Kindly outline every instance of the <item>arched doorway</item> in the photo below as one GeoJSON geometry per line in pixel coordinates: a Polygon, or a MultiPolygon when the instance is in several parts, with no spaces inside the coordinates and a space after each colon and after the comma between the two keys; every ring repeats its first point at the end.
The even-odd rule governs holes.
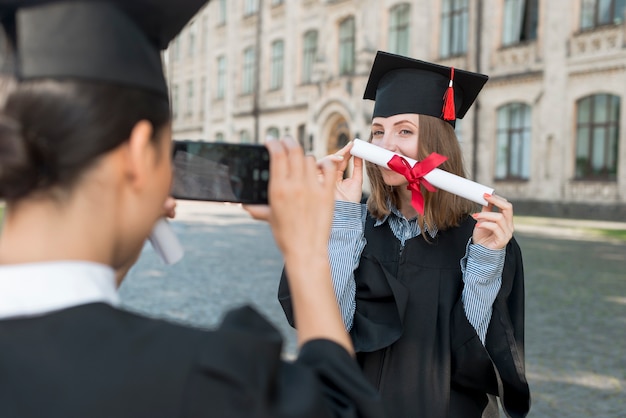
{"type": "Polygon", "coordinates": [[[341,115],[335,114],[329,122],[330,126],[327,145],[327,154],[333,153],[344,147],[351,139],[350,129],[347,120],[341,115]]]}
{"type": "MultiPolygon", "coordinates": [[[[328,123],[327,150],[326,155],[335,153],[349,143],[352,138],[349,125],[346,119],[340,113],[334,113],[329,119],[328,123]]],[[[351,169],[349,166],[344,173],[344,178],[351,176],[351,169]]]]}

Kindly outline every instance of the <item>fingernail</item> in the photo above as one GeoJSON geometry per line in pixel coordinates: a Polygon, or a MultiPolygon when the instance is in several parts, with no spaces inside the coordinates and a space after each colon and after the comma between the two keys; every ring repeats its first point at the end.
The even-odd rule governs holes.
{"type": "Polygon", "coordinates": [[[289,136],[286,136],[282,138],[282,141],[287,144],[294,145],[292,144],[297,144],[297,143],[294,138],[293,138],[289,136]]]}
{"type": "Polygon", "coordinates": [[[492,197],[492,195],[487,193],[486,193],[483,195],[485,199],[492,197]]]}

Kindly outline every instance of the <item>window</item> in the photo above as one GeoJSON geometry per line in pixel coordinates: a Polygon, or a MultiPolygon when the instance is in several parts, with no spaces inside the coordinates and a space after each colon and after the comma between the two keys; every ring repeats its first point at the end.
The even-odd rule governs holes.
{"type": "Polygon", "coordinates": [[[626,0],[581,0],[581,30],[591,29],[598,26],[616,24],[621,24],[624,19],[624,12],[626,5],[626,0]]]}
{"type": "Polygon", "coordinates": [[[306,125],[302,124],[297,127],[297,139],[299,143],[303,148],[306,151],[311,151],[311,149],[307,143],[305,143],[306,139],[306,125]]]}
{"type": "Polygon", "coordinates": [[[227,4],[226,0],[220,0],[219,3],[218,24],[222,25],[226,23],[227,17],[227,4]]]}
{"type": "Polygon", "coordinates": [[[242,130],[240,133],[240,143],[251,143],[251,139],[249,131],[245,130],[242,130]]]}
{"type": "Polygon", "coordinates": [[[496,165],[495,177],[499,180],[525,180],[529,179],[530,161],[531,127],[531,111],[530,106],[522,103],[511,103],[500,108],[497,113],[497,142],[496,165]]]}
{"type": "Polygon", "coordinates": [[[244,52],[243,74],[242,85],[242,95],[250,94],[253,92],[255,85],[255,63],[256,57],[255,51],[253,47],[248,47],[244,52]]]}
{"type": "Polygon", "coordinates": [[[202,20],[201,39],[201,50],[203,53],[207,51],[208,41],[208,20],[207,16],[204,16],[202,20]]]}
{"type": "Polygon", "coordinates": [[[193,85],[193,80],[189,80],[187,83],[187,96],[186,107],[185,116],[190,117],[193,113],[193,108],[194,110],[193,101],[193,94],[194,90],[193,85]]]}
{"type": "Polygon", "coordinates": [[[220,100],[224,99],[225,95],[226,87],[226,56],[220,56],[217,60],[217,75],[216,98],[220,100]]]}
{"type": "Polygon", "coordinates": [[[308,83],[312,82],[313,78],[313,74],[314,64],[316,59],[318,43],[318,32],[314,30],[307,31],[304,36],[303,57],[302,70],[302,83],[308,83]]]}
{"type": "Polygon", "coordinates": [[[215,134],[215,142],[224,142],[224,134],[221,132],[219,132],[215,134]]]}
{"type": "Polygon", "coordinates": [[[618,156],[620,97],[608,94],[597,94],[580,99],[577,103],[576,156],[576,170],[575,177],[579,179],[600,180],[616,180],[618,156]]]}
{"type": "Polygon", "coordinates": [[[178,116],[179,108],[179,88],[177,84],[174,84],[172,88],[172,115],[175,120],[178,116]]]}
{"type": "Polygon", "coordinates": [[[538,15],[538,0],[505,0],[504,7],[504,13],[502,39],[503,46],[514,45],[526,41],[536,39],[537,35],[538,15]]]}
{"type": "Polygon", "coordinates": [[[196,26],[195,22],[192,22],[189,27],[188,32],[188,55],[189,57],[193,57],[195,53],[196,43],[196,26]]]}
{"type": "Polygon", "coordinates": [[[272,43],[271,54],[271,74],[270,87],[272,90],[279,89],[283,86],[284,70],[284,43],[281,39],[272,43]]]}
{"type": "Polygon", "coordinates": [[[272,0],[271,3],[272,6],[276,6],[281,5],[284,3],[284,0],[272,0]]]}
{"type": "Polygon", "coordinates": [[[175,39],[174,41],[173,50],[174,61],[178,61],[180,60],[181,42],[181,37],[179,34],[175,39]]]}
{"type": "Polygon", "coordinates": [[[390,52],[402,55],[409,55],[410,23],[410,4],[405,3],[394,6],[390,11],[389,42],[389,52],[390,52]]]}
{"type": "Polygon", "coordinates": [[[279,139],[280,137],[279,129],[275,127],[271,127],[267,129],[266,134],[266,139],[272,138],[273,139],[279,139]]]}
{"type": "Polygon", "coordinates": [[[355,22],[353,17],[349,17],[340,23],[339,38],[339,69],[340,75],[346,75],[353,74],[355,69],[355,22]]]}
{"type": "Polygon", "coordinates": [[[206,92],[206,77],[202,76],[200,83],[200,96],[199,111],[199,115],[201,118],[204,117],[205,108],[206,92]]]}
{"type": "Polygon", "coordinates": [[[244,0],[245,4],[244,5],[244,16],[248,16],[257,13],[259,6],[259,1],[257,0],[244,0]]]}
{"type": "Polygon", "coordinates": [[[443,0],[442,5],[442,12],[440,40],[440,56],[443,58],[464,54],[467,49],[468,23],[468,0],[443,0]]]}

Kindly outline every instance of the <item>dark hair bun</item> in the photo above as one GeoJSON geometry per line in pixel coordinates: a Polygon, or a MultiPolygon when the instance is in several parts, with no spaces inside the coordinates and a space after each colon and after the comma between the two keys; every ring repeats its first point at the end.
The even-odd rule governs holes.
{"type": "Polygon", "coordinates": [[[58,195],[57,190],[70,190],[81,177],[82,173],[101,156],[114,149],[127,140],[135,124],[141,120],[148,120],[154,128],[153,142],[162,137],[156,134],[171,120],[168,99],[150,91],[113,84],[72,80],[41,79],[19,82],[8,96],[0,115],[0,199],[15,200],[37,193],[58,195]]]}
{"type": "Polygon", "coordinates": [[[18,123],[10,117],[4,115],[0,115],[0,199],[12,199],[21,197],[29,193],[36,184],[37,180],[36,168],[30,164],[26,149],[25,143],[21,134],[21,129],[18,123]]]}

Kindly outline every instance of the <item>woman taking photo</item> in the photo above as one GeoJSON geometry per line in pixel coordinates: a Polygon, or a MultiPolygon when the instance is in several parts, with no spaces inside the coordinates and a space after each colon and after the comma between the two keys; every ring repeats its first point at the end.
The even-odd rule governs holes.
{"type": "MultiPolygon", "coordinates": [[[[523,331],[524,323],[523,269],[520,249],[513,237],[513,206],[503,198],[495,195],[484,196],[488,205],[477,211],[473,203],[452,194],[420,185],[423,180],[403,171],[402,163],[394,170],[367,163],[366,167],[372,191],[366,203],[361,205],[363,160],[355,157],[352,177],[343,179],[353,144],[349,145],[328,159],[340,161],[337,174],[336,204],[329,249],[334,287],[346,327],[350,332],[361,368],[380,392],[388,415],[395,417],[453,417],[464,418],[498,416],[497,395],[509,417],[524,417],[529,409],[529,392],[524,373],[523,331]]],[[[434,153],[447,157],[438,168],[465,177],[461,151],[453,128],[455,119],[463,117],[487,80],[486,76],[386,53],[379,52],[375,59],[365,93],[365,99],[375,100],[371,128],[370,143],[420,162],[438,157],[434,153]]],[[[284,274],[278,296],[288,317],[292,318],[288,283],[284,274]]]]}
{"type": "Polygon", "coordinates": [[[159,53],[203,4],[205,0],[165,1],[56,1],[0,2],[0,17],[15,51],[15,84],[0,115],[0,198],[8,203],[0,239],[0,414],[3,418],[54,417],[382,417],[377,392],[365,381],[353,357],[352,344],[344,328],[333,293],[326,248],[331,224],[335,167],[308,159],[294,141],[273,141],[267,145],[271,156],[270,207],[249,207],[252,216],[269,221],[291,277],[299,329],[300,354],[293,364],[281,361],[281,335],[251,307],[229,312],[217,331],[203,331],[137,315],[120,309],[116,288],[138,256],[156,221],[173,208],[165,207],[171,184],[171,126],[169,102],[159,53]],[[294,245],[301,236],[307,237],[306,244],[294,245]],[[309,222],[299,222],[304,212],[309,222]]]}

